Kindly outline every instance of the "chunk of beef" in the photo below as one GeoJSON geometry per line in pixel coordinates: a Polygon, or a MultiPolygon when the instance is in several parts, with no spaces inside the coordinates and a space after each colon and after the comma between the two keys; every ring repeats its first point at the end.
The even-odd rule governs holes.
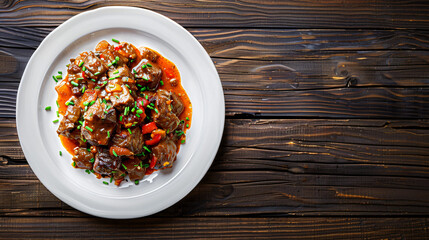
{"type": "Polygon", "coordinates": [[[134,103],[134,99],[131,95],[127,86],[123,85],[121,86],[122,90],[121,92],[113,92],[111,97],[110,98],[111,103],[112,101],[113,107],[114,107],[120,111],[123,111],[126,106],[129,106],[134,103]]]}
{"type": "Polygon", "coordinates": [[[93,145],[107,145],[110,138],[113,134],[117,124],[116,121],[117,117],[116,115],[116,111],[110,104],[100,103],[100,97],[96,101],[88,110],[84,115],[85,124],[81,127],[82,131],[82,135],[93,145]]]}
{"type": "Polygon", "coordinates": [[[135,127],[130,129],[131,130],[131,134],[126,130],[125,129],[114,135],[112,139],[112,146],[118,147],[125,148],[129,149],[132,153],[137,154],[141,153],[143,150],[143,135],[140,128],[139,127],[135,127]]]}
{"type": "Polygon", "coordinates": [[[130,59],[136,59],[137,57],[137,53],[135,48],[132,44],[125,42],[121,42],[121,45],[120,43],[118,52],[123,56],[130,59]]]}
{"type": "Polygon", "coordinates": [[[74,128],[71,132],[68,138],[74,141],[78,146],[86,148],[87,144],[87,142],[84,142],[83,139],[80,129],[74,128]]]}
{"type": "Polygon", "coordinates": [[[172,110],[172,108],[170,105],[172,101],[171,100],[171,93],[165,90],[160,89],[157,91],[156,98],[156,108],[158,109],[158,113],[153,114],[153,118],[157,125],[170,132],[174,131],[176,129],[180,122],[179,118],[176,115],[172,110]]]}
{"type": "Polygon", "coordinates": [[[122,162],[127,168],[126,171],[131,181],[140,180],[145,176],[146,168],[140,166],[140,164],[141,160],[137,158],[130,158],[122,162]]]}
{"type": "Polygon", "coordinates": [[[161,142],[156,146],[152,148],[152,161],[154,160],[156,161],[154,169],[161,169],[171,167],[177,156],[176,150],[177,150],[176,144],[172,141],[172,140],[168,139],[161,142]]]}
{"type": "Polygon", "coordinates": [[[77,98],[73,96],[67,101],[71,101],[75,104],[74,105],[70,105],[68,106],[65,114],[61,121],[57,130],[58,135],[63,135],[69,137],[71,132],[75,127],[77,122],[80,117],[81,113],[81,110],[79,106],[77,98]]]}
{"type": "Polygon", "coordinates": [[[181,99],[180,98],[176,93],[172,92],[171,95],[172,104],[171,102],[172,108],[172,110],[174,114],[175,114],[178,118],[183,111],[184,109],[184,106],[181,99]]]}
{"type": "Polygon", "coordinates": [[[110,64],[110,68],[115,68],[115,66],[121,66],[125,65],[128,61],[128,59],[120,54],[116,51],[115,52],[114,47],[105,41],[101,41],[96,47],[97,54],[104,63],[105,64],[109,67],[110,64]],[[111,64],[116,58],[117,56],[119,61],[116,61],[116,64],[111,64]]]}
{"type": "Polygon", "coordinates": [[[75,148],[74,149],[74,155],[72,159],[76,164],[77,167],[79,168],[88,169],[92,169],[93,165],[92,161],[94,157],[94,154],[87,150],[86,148],[77,147],[75,148]]]}
{"type": "Polygon", "coordinates": [[[125,64],[124,66],[123,66],[116,68],[111,68],[108,72],[108,77],[111,78],[117,77],[117,78],[130,77],[131,73],[129,69],[125,64]],[[116,72],[117,70],[117,74],[116,72]]]}
{"type": "Polygon", "coordinates": [[[96,153],[94,165],[93,167],[94,171],[100,174],[105,175],[112,173],[112,171],[118,171],[121,165],[121,159],[112,155],[110,155],[109,151],[105,148],[98,148],[98,152],[96,153]]]}
{"type": "Polygon", "coordinates": [[[159,57],[158,53],[148,48],[144,47],[140,47],[139,49],[142,59],[146,59],[152,62],[157,62],[157,61],[159,57]]]}
{"type": "Polygon", "coordinates": [[[134,68],[135,72],[133,71],[136,82],[142,85],[146,86],[150,89],[156,89],[158,86],[162,76],[162,71],[160,67],[155,63],[147,60],[148,59],[142,59],[138,65],[134,68]]]}
{"type": "Polygon", "coordinates": [[[106,72],[107,68],[106,64],[102,61],[91,51],[87,55],[84,60],[84,65],[82,65],[86,68],[84,72],[85,72],[85,76],[89,77],[91,79],[97,79],[101,76],[106,72]],[[95,76],[96,73],[100,73],[96,75],[95,76]]]}

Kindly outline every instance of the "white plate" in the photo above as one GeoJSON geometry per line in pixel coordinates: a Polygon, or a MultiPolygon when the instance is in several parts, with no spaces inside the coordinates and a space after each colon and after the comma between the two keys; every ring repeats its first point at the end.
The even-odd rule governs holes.
{"type": "Polygon", "coordinates": [[[46,37],[30,59],[25,70],[19,87],[17,101],[17,126],[20,142],[27,160],[34,172],[44,185],[57,197],[74,208],[93,215],[108,218],[136,218],[156,213],[176,203],[190,192],[204,176],[211,164],[219,147],[224,125],[224,98],[219,76],[210,58],[198,41],[187,31],[175,22],[157,13],[144,9],[128,7],[105,7],[83,13],[73,17],[62,24],[46,37]],[[56,118],[56,102],[57,95],[54,89],[55,83],[52,78],[60,70],[66,73],[66,64],[81,52],[93,50],[97,43],[104,39],[109,41],[113,38],[132,43],[137,46],[148,46],[176,64],[180,72],[183,86],[191,100],[193,108],[192,126],[187,132],[187,142],[181,148],[176,161],[172,169],[157,172],[137,185],[131,185],[119,188],[111,184],[105,185],[93,175],[89,175],[82,170],[71,168],[71,157],[62,146],[56,132],[58,125],[51,122],[56,118]],[[44,111],[45,106],[53,106],[51,111],[44,111]],[[63,156],[58,156],[61,149],[63,156]]]}

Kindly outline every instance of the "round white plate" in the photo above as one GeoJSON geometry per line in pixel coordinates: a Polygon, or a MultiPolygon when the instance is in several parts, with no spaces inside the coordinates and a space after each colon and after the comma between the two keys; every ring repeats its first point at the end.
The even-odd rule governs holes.
{"type": "Polygon", "coordinates": [[[108,218],[136,218],[156,213],[176,203],[190,192],[204,176],[211,164],[218,149],[223,131],[225,112],[223,92],[218,74],[210,58],[198,41],[187,31],[175,22],[157,13],[144,9],[129,7],[105,7],[83,13],[73,17],[62,24],[46,37],[32,56],[27,65],[20,83],[17,100],[17,126],[20,142],[27,160],[33,171],[44,185],[57,197],[74,208],[92,215],[108,218]],[[150,47],[176,64],[180,72],[183,86],[191,100],[193,108],[192,126],[187,132],[187,142],[181,148],[174,166],[170,169],[156,172],[148,176],[138,185],[130,184],[117,187],[113,184],[105,185],[92,174],[89,175],[82,170],[71,167],[71,156],[63,147],[56,133],[58,125],[52,122],[56,117],[56,98],[55,83],[51,77],[61,70],[65,76],[67,63],[81,52],[93,50],[99,41],[104,40],[111,42],[112,38],[132,43],[137,47],[142,46],[150,47]],[[44,111],[45,106],[53,106],[51,111],[44,111]],[[58,156],[61,149],[63,156],[58,156]]]}

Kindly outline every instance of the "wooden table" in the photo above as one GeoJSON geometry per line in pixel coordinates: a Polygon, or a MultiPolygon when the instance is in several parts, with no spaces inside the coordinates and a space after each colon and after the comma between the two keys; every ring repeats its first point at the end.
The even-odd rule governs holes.
{"type": "Polygon", "coordinates": [[[429,5],[427,1],[314,1],[263,1],[249,0],[231,1],[167,0],[159,2],[130,0],[124,1],[13,1],[0,1],[0,238],[123,238],[129,236],[155,238],[260,238],[277,237],[331,239],[429,239],[429,5]],[[67,19],[79,13],[108,5],[123,5],[144,7],[169,17],[188,29],[201,43],[212,58],[221,78],[226,100],[226,119],[224,137],[216,159],[204,179],[187,197],[168,209],[152,216],[133,220],[108,220],[89,216],[68,206],[55,197],[41,184],[28,165],[20,148],[15,125],[15,104],[18,85],[28,59],[46,35],[67,19]]]}

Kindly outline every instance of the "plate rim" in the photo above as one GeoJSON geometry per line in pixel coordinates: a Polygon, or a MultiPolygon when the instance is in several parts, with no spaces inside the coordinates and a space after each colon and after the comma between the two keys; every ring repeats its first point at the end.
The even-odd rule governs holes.
{"type": "MultiPolygon", "coordinates": [[[[120,6],[109,6],[83,12],[70,18],[56,28],[46,36],[28,61],[20,82],[17,94],[16,109],[16,125],[20,144],[28,163],[35,174],[45,187],[53,194],[62,201],[80,211],[99,217],[119,219],[127,219],[147,216],[163,210],[175,204],[192,191],[205,175],[213,162],[220,145],[223,135],[225,120],[225,104],[224,95],[219,75],[209,55],[195,37],[185,29],[177,23],[169,18],[153,11],[143,8],[120,6]],[[155,211],[151,211],[145,214],[137,213],[115,214],[111,214],[107,211],[97,211],[96,209],[86,208],[79,201],[74,198],[71,199],[59,189],[55,189],[53,184],[49,180],[49,176],[43,175],[32,156],[29,156],[33,150],[28,149],[24,138],[27,125],[21,116],[25,115],[21,109],[23,99],[22,95],[24,90],[23,83],[28,78],[29,68],[33,63],[34,59],[41,54],[42,49],[46,47],[44,44],[50,39],[55,37],[55,34],[67,24],[70,24],[75,21],[86,16],[101,14],[104,11],[111,11],[109,10],[132,11],[140,12],[137,17],[141,17],[146,14],[158,17],[172,24],[179,30],[189,38],[192,39],[193,45],[197,46],[203,57],[208,63],[207,67],[211,68],[217,81],[213,84],[219,89],[216,89],[220,98],[218,103],[220,108],[219,125],[217,129],[219,133],[214,145],[214,150],[206,157],[207,161],[202,170],[198,175],[193,176],[195,180],[191,184],[186,186],[186,190],[177,196],[174,200],[169,202],[155,211]]],[[[42,84],[45,80],[41,77],[38,83],[42,84]]]]}

